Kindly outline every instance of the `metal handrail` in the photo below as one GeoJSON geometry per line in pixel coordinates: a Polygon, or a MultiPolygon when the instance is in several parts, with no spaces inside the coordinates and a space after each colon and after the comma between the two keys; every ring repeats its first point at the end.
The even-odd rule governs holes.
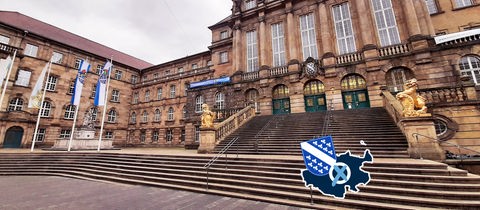
{"type": "MultiPolygon", "coordinates": [[[[438,142],[440,144],[447,144],[453,146],[455,146],[459,151],[460,154],[460,149],[462,149],[470,151],[475,153],[479,155],[480,155],[480,151],[474,150],[457,144],[443,141],[439,141],[438,139],[418,133],[413,133],[412,135],[416,140],[418,145],[418,136],[421,136],[426,138],[429,139],[433,140],[433,142],[438,142]]],[[[462,162],[464,157],[459,154],[461,158],[462,162]]],[[[423,159],[421,155],[421,152],[420,154],[420,158],[423,159]]]]}
{"type": "MultiPolygon", "coordinates": [[[[221,151],[220,151],[206,163],[203,167],[206,171],[206,176],[207,188],[208,191],[209,187],[209,175],[208,171],[213,163],[222,155],[225,153],[225,158],[226,158],[225,169],[227,169],[228,165],[228,158],[227,160],[228,154],[224,152],[226,152],[233,144],[235,144],[239,137],[234,137],[228,144],[223,147],[221,151]]],[[[238,144],[236,145],[237,147],[237,159],[238,157],[238,144]]]]}
{"type": "Polygon", "coordinates": [[[256,152],[258,153],[258,149],[259,141],[258,136],[262,134],[263,134],[263,133],[268,126],[269,128],[269,126],[274,120],[276,121],[278,117],[279,116],[275,116],[267,122],[262,128],[254,137],[255,141],[256,140],[254,145],[255,151],[256,152]]]}

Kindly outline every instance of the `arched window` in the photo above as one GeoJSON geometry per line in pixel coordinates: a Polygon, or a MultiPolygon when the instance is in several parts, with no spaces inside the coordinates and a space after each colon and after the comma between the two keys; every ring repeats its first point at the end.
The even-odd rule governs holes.
{"type": "Polygon", "coordinates": [[[459,64],[460,70],[460,71],[463,75],[467,75],[471,76],[475,84],[478,85],[480,84],[480,58],[476,56],[465,56],[463,57],[462,57],[459,64]]]}
{"type": "Polygon", "coordinates": [[[405,68],[400,67],[398,68],[393,68],[388,71],[385,76],[385,81],[386,79],[387,86],[391,92],[396,92],[403,91],[403,84],[408,80],[413,78],[413,73],[409,70],[405,68]]]}
{"type": "Polygon", "coordinates": [[[23,99],[16,97],[18,98],[12,98],[14,99],[10,100],[8,108],[9,113],[11,111],[22,111],[23,109],[23,99]]]}
{"type": "Polygon", "coordinates": [[[113,109],[109,111],[108,114],[107,122],[111,123],[115,123],[116,121],[117,114],[115,110],[113,109]]]}
{"type": "Polygon", "coordinates": [[[259,92],[255,89],[248,89],[246,93],[246,99],[248,104],[250,103],[254,103],[256,113],[257,112],[259,112],[259,104],[258,100],[259,96],[259,92]]]}
{"type": "Polygon", "coordinates": [[[134,111],[131,115],[130,122],[132,123],[136,123],[136,114],[134,111]]]}
{"type": "Polygon", "coordinates": [[[76,108],[76,106],[72,105],[68,105],[65,110],[64,117],[64,119],[74,119],[75,112],[76,108]]]}
{"type": "Polygon", "coordinates": [[[352,74],[344,77],[341,82],[341,86],[342,90],[346,91],[351,90],[362,89],[366,89],[366,83],[364,78],[359,75],[353,74],[352,74]]]}
{"type": "Polygon", "coordinates": [[[154,116],[154,120],[155,122],[159,122],[161,118],[161,112],[158,108],[157,110],[156,108],[154,116]]]}
{"type": "Polygon", "coordinates": [[[198,95],[195,99],[195,112],[198,113],[202,112],[203,97],[202,95],[198,95]]]}
{"type": "Polygon", "coordinates": [[[142,122],[144,123],[148,122],[148,112],[146,111],[144,111],[142,115],[142,122]]]}
{"type": "Polygon", "coordinates": [[[225,94],[221,92],[218,92],[215,96],[215,105],[216,109],[224,109],[225,107],[225,94]]]}
{"type": "Polygon", "coordinates": [[[40,112],[41,117],[49,117],[50,115],[51,110],[52,106],[50,102],[46,101],[44,101],[42,105],[42,108],[40,112]]]}
{"type": "Polygon", "coordinates": [[[314,81],[309,81],[309,82],[305,84],[304,89],[304,95],[315,95],[324,94],[325,90],[324,85],[321,81],[317,80],[312,80],[314,81]]]}
{"type": "Polygon", "coordinates": [[[289,90],[287,86],[283,85],[277,85],[273,90],[273,99],[277,99],[288,98],[289,96],[289,90]]]}
{"type": "Polygon", "coordinates": [[[168,110],[167,120],[171,121],[174,120],[174,111],[173,107],[170,107],[168,110]]]}

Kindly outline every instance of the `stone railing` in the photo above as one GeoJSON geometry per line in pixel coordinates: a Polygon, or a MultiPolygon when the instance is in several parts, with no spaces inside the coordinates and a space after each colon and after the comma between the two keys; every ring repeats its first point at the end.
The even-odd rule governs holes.
{"type": "Polygon", "coordinates": [[[256,71],[252,72],[244,73],[242,76],[242,80],[254,80],[259,78],[259,71],[256,71]]]}
{"type": "Polygon", "coordinates": [[[409,52],[410,50],[408,46],[408,44],[397,44],[399,45],[394,45],[385,47],[378,49],[379,56],[382,57],[395,55],[402,54],[409,52]]]}
{"type": "Polygon", "coordinates": [[[282,66],[278,67],[274,67],[270,69],[270,76],[274,76],[281,75],[288,73],[288,66],[282,66]]]}
{"type": "Polygon", "coordinates": [[[231,116],[227,119],[220,123],[215,125],[215,136],[216,142],[220,142],[222,140],[242,125],[248,121],[255,116],[255,110],[253,106],[248,106],[246,107],[235,114],[231,116]]]}
{"type": "Polygon", "coordinates": [[[216,120],[220,122],[239,112],[242,109],[238,108],[234,108],[232,109],[215,109],[211,110],[216,114],[216,120]]]}
{"type": "Polygon", "coordinates": [[[420,95],[425,98],[427,103],[444,103],[457,102],[461,102],[469,100],[468,96],[467,95],[466,89],[462,87],[447,87],[443,88],[438,88],[424,89],[418,90],[419,95],[420,95]]]}
{"type": "Polygon", "coordinates": [[[0,51],[6,52],[8,54],[14,54],[12,53],[16,50],[14,49],[19,49],[12,46],[2,43],[0,43],[0,51]]]}
{"type": "Polygon", "coordinates": [[[168,81],[172,80],[176,80],[182,78],[191,76],[199,74],[203,74],[207,73],[211,71],[210,67],[206,66],[208,67],[204,67],[191,70],[183,72],[172,74],[157,78],[139,82],[135,84],[134,85],[133,83],[134,87],[139,87],[141,86],[154,84],[168,81]]]}
{"type": "Polygon", "coordinates": [[[387,90],[382,90],[381,96],[382,95],[383,97],[383,101],[384,107],[393,119],[394,119],[395,123],[398,123],[403,117],[403,107],[399,101],[387,90]]]}
{"type": "Polygon", "coordinates": [[[340,64],[351,63],[358,62],[362,60],[363,60],[363,58],[362,53],[361,53],[355,52],[357,53],[352,53],[348,54],[340,55],[336,57],[336,64],[340,64]]]}

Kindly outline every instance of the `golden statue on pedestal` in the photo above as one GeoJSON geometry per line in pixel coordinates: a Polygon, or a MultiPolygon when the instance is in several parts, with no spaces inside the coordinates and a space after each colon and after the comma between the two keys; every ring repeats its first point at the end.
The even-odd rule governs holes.
{"type": "Polygon", "coordinates": [[[209,108],[207,104],[203,104],[202,106],[202,110],[203,112],[201,116],[201,127],[206,128],[213,128],[213,122],[215,118],[215,113],[209,110],[209,108]]]}
{"type": "Polygon", "coordinates": [[[426,102],[425,98],[417,94],[417,90],[418,86],[417,81],[414,77],[413,79],[407,80],[404,85],[404,91],[400,92],[396,95],[396,99],[400,101],[403,107],[403,115],[406,117],[417,117],[423,115],[421,114],[426,114],[427,107],[425,106],[426,102]]]}

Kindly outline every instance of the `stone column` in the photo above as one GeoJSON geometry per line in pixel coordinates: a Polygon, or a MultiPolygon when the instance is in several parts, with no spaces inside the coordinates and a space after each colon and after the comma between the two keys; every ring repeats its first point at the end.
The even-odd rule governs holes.
{"type": "Polygon", "coordinates": [[[405,21],[406,21],[409,34],[408,33],[409,37],[421,34],[418,17],[417,17],[414,5],[412,1],[413,0],[403,0],[402,3],[403,4],[405,21]]]}
{"type": "Polygon", "coordinates": [[[265,17],[263,13],[263,11],[258,18],[259,24],[260,22],[259,31],[259,42],[258,44],[260,48],[260,66],[267,65],[268,65],[268,59],[267,46],[268,46],[266,34],[266,30],[265,17]]]}
{"type": "Polygon", "coordinates": [[[371,12],[367,7],[368,4],[369,6],[369,2],[365,0],[357,0],[353,2],[355,2],[359,19],[359,28],[363,46],[372,45],[376,45],[375,36],[376,27],[373,22],[371,14],[371,12]]]}
{"type": "Polygon", "coordinates": [[[216,144],[215,135],[215,129],[209,128],[200,128],[200,143],[197,153],[202,154],[208,153],[212,153],[214,149],[216,144]]]}
{"type": "Polygon", "coordinates": [[[431,35],[431,36],[435,35],[435,30],[427,7],[424,0],[412,0],[414,1],[414,5],[416,9],[416,13],[420,23],[420,27],[423,35],[431,35]]]}
{"type": "Polygon", "coordinates": [[[293,13],[291,6],[291,2],[290,2],[286,4],[287,22],[287,30],[288,34],[287,38],[288,46],[288,61],[295,59],[299,60],[299,57],[297,49],[297,42],[296,44],[297,37],[295,31],[295,23],[293,13]]]}
{"type": "Polygon", "coordinates": [[[234,71],[237,71],[242,69],[241,66],[242,61],[241,60],[242,45],[241,38],[241,29],[240,24],[239,22],[235,24],[233,28],[234,29],[233,46],[233,51],[232,49],[233,56],[233,65],[234,71]]]}
{"type": "Polygon", "coordinates": [[[332,44],[335,41],[331,41],[333,37],[332,31],[330,25],[329,27],[330,19],[328,15],[325,3],[324,2],[318,4],[318,12],[320,19],[320,29],[322,46],[323,50],[323,54],[330,53],[334,52],[333,51],[332,44]]]}
{"type": "Polygon", "coordinates": [[[438,161],[445,161],[445,151],[442,149],[437,141],[433,118],[431,117],[415,117],[413,118],[406,118],[402,119],[399,123],[400,127],[407,139],[409,147],[408,151],[411,157],[416,158],[420,158],[438,161]]]}

